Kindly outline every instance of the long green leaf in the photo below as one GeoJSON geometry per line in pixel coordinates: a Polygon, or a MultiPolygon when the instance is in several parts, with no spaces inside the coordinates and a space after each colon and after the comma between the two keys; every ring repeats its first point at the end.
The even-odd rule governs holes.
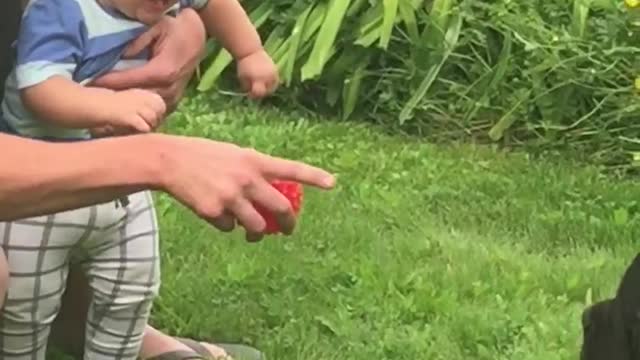
{"type": "Polygon", "coordinates": [[[289,49],[291,45],[291,38],[287,38],[279,47],[275,52],[274,52],[272,57],[277,66],[279,71],[283,70],[285,65],[288,58],[287,56],[289,49]]]}
{"type": "Polygon", "coordinates": [[[429,16],[429,26],[425,27],[425,31],[422,40],[427,47],[434,48],[442,47],[445,34],[445,29],[447,29],[451,11],[456,0],[434,0],[431,9],[429,16]]]}
{"type": "Polygon", "coordinates": [[[379,39],[380,39],[383,20],[382,16],[375,18],[372,22],[362,29],[363,31],[358,39],[353,44],[365,47],[369,47],[379,39]]]}
{"type": "Polygon", "coordinates": [[[478,89],[482,95],[478,102],[477,100],[471,104],[472,107],[464,116],[465,121],[470,121],[479,110],[482,105],[488,100],[494,89],[496,89],[499,84],[503,79],[508,69],[509,61],[512,55],[512,33],[508,31],[505,35],[503,45],[500,53],[498,62],[492,70],[488,85],[483,88],[478,89]]]}
{"type": "Polygon", "coordinates": [[[265,41],[263,45],[266,52],[271,55],[279,48],[286,39],[284,36],[285,30],[285,26],[277,26],[269,35],[265,41]]]}
{"type": "Polygon", "coordinates": [[[327,6],[326,2],[322,2],[317,4],[309,16],[302,37],[302,42],[306,43],[310,41],[312,36],[316,34],[322,25],[327,12],[327,6]]]}
{"type": "Polygon", "coordinates": [[[376,5],[368,9],[359,19],[359,25],[354,35],[356,38],[354,44],[369,48],[380,36],[381,27],[383,23],[383,18],[384,8],[382,2],[378,2],[376,5]]]}
{"type": "Polygon", "coordinates": [[[346,14],[347,17],[351,17],[356,15],[359,11],[361,11],[363,7],[367,4],[368,0],[354,0],[353,4],[352,5],[348,10],[346,14]]]}
{"type": "Polygon", "coordinates": [[[457,44],[462,26],[462,17],[458,14],[454,17],[454,21],[448,28],[445,38],[445,53],[441,55],[440,60],[437,64],[432,65],[417,90],[405,105],[401,111],[399,117],[400,124],[404,124],[408,120],[409,120],[413,111],[418,104],[424,97],[435,80],[442,67],[449,57],[451,53],[457,44]]]}
{"type": "Polygon", "coordinates": [[[518,107],[521,106],[524,101],[530,97],[531,91],[525,91],[525,93],[513,107],[499,119],[497,123],[491,128],[488,134],[490,138],[494,141],[496,141],[503,137],[505,131],[514,123],[516,119],[513,114],[518,107]]]}
{"type": "Polygon", "coordinates": [[[346,80],[343,93],[343,119],[348,119],[355,109],[360,97],[360,90],[365,71],[369,63],[369,57],[366,57],[359,63],[352,76],[346,80]]]}
{"type": "Polygon", "coordinates": [[[301,77],[302,81],[314,78],[321,74],[328,59],[347,10],[352,0],[332,0],[330,4],[311,53],[307,61],[301,70],[301,77]]]}
{"type": "Polygon", "coordinates": [[[399,12],[402,19],[407,29],[410,38],[413,44],[417,44],[420,39],[420,37],[417,20],[414,7],[410,0],[401,0],[399,4],[399,12]]]}
{"type": "Polygon", "coordinates": [[[379,47],[380,47],[386,50],[388,46],[395,24],[398,11],[398,0],[383,0],[384,11],[383,12],[383,22],[382,27],[380,33],[380,38],[379,47]]]}
{"type": "Polygon", "coordinates": [[[339,98],[344,87],[344,79],[351,69],[353,69],[363,57],[363,52],[355,50],[357,51],[343,51],[337,59],[331,63],[323,74],[323,78],[327,84],[326,94],[325,97],[328,104],[334,106],[339,98]]]}
{"type": "Polygon", "coordinates": [[[290,85],[293,77],[294,70],[294,66],[298,57],[298,50],[299,46],[303,33],[304,28],[308,17],[312,10],[314,6],[310,5],[298,18],[292,30],[292,33],[290,38],[291,44],[288,49],[287,60],[285,67],[282,73],[283,79],[288,87],[290,85]]]}
{"type": "Polygon", "coordinates": [[[571,31],[572,31],[572,35],[581,38],[584,36],[586,30],[587,22],[588,17],[590,9],[590,1],[586,0],[573,0],[573,15],[571,31]]]}

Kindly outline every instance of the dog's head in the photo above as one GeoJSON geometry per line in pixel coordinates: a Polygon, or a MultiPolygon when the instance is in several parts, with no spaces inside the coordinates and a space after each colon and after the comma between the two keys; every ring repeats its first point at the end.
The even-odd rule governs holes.
{"type": "Polygon", "coordinates": [[[615,298],[598,302],[587,308],[582,315],[583,341],[580,357],[581,360],[633,360],[640,359],[640,255],[638,255],[626,270],[619,285],[615,298]]]}
{"type": "Polygon", "coordinates": [[[609,299],[594,304],[585,310],[582,315],[583,341],[580,357],[581,360],[632,360],[631,354],[628,344],[628,338],[619,304],[615,299],[609,299]]]}

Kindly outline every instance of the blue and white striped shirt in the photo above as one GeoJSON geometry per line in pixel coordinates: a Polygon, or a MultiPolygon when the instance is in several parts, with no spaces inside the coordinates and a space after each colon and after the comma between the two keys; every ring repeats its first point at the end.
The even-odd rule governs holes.
{"type": "MultiPolygon", "coordinates": [[[[20,96],[20,90],[40,83],[54,76],[61,76],[83,85],[112,70],[120,70],[142,65],[148,60],[148,50],[133,59],[122,59],[122,55],[128,44],[149,29],[145,24],[128,18],[114,10],[105,8],[95,0],[31,0],[22,17],[21,28],[15,47],[16,54],[15,65],[5,84],[5,95],[1,107],[0,122],[4,122],[0,127],[7,131],[34,138],[86,139],[91,138],[88,129],[72,129],[60,127],[41,121],[25,107],[20,96]]],[[[206,5],[207,0],[181,0],[169,10],[175,13],[186,7],[199,9],[206,5]]]]}

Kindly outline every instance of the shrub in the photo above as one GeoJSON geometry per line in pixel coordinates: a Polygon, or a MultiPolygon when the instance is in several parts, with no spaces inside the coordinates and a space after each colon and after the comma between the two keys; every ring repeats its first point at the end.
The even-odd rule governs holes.
{"type": "MultiPolygon", "coordinates": [[[[533,149],[565,147],[579,148],[593,160],[609,163],[632,160],[638,147],[640,105],[634,85],[640,54],[638,26],[632,21],[635,14],[620,0],[499,0],[490,1],[460,0],[244,0],[244,4],[259,27],[267,49],[279,65],[284,89],[278,94],[289,102],[293,100],[314,110],[338,114],[344,119],[354,118],[377,122],[418,135],[441,139],[458,139],[469,137],[477,140],[496,141],[512,146],[527,145],[533,149]]],[[[202,92],[222,85],[221,75],[232,66],[228,53],[213,45],[197,87],[202,92]]]]}

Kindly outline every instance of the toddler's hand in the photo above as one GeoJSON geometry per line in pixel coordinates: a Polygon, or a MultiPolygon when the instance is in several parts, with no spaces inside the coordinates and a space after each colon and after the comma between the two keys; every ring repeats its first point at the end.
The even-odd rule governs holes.
{"type": "Polygon", "coordinates": [[[278,86],[279,80],[278,71],[276,66],[271,58],[264,49],[262,49],[238,60],[238,76],[242,86],[248,93],[251,98],[262,98],[274,92],[278,86]]]}
{"type": "Polygon", "coordinates": [[[117,132],[127,133],[132,131],[135,132],[151,132],[156,128],[165,115],[166,109],[166,104],[160,95],[150,91],[138,89],[132,89],[113,93],[113,100],[110,106],[108,118],[108,124],[117,132]]]}

